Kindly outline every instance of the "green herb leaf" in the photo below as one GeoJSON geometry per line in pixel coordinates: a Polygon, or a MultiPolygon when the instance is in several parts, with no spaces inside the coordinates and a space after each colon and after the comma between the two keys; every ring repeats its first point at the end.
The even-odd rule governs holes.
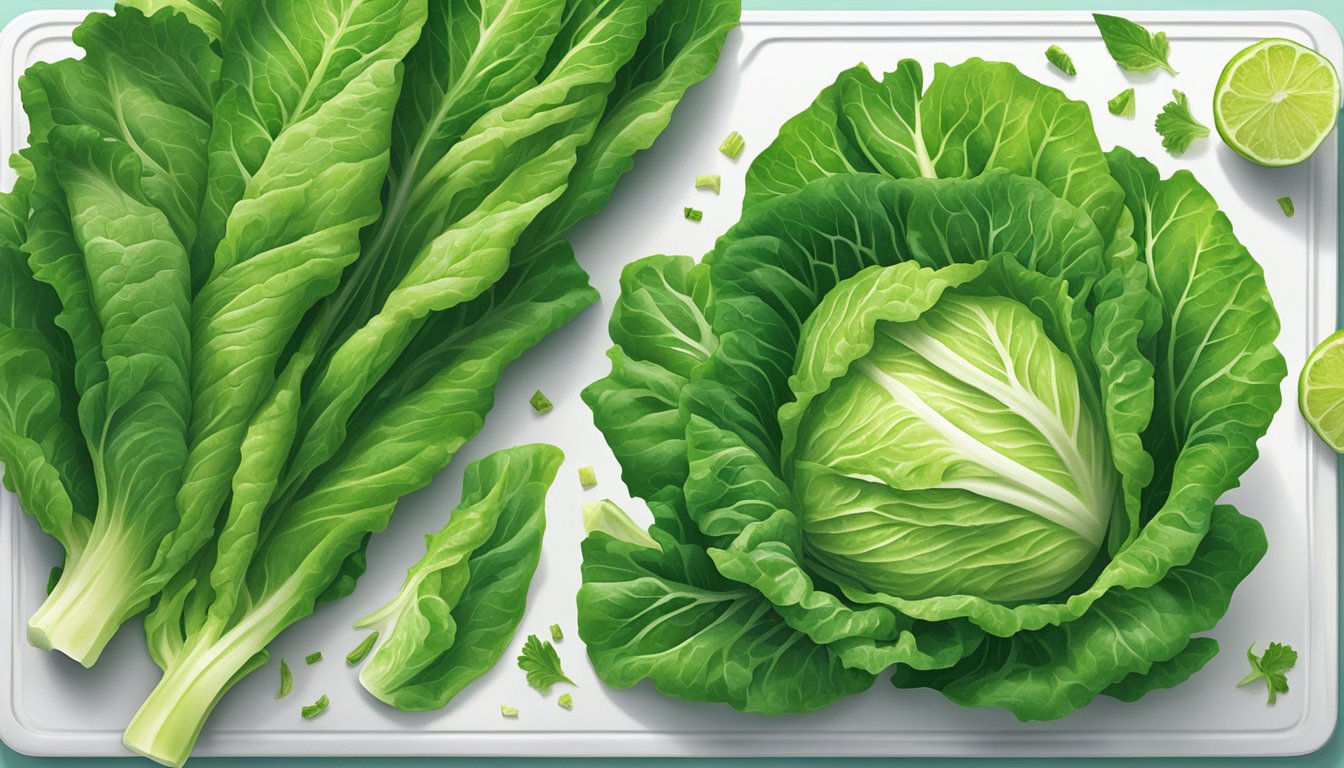
{"type": "Polygon", "coordinates": [[[1135,114],[1135,89],[1131,87],[1119,93],[1115,97],[1108,101],[1108,109],[1111,114],[1123,117],[1133,117],[1135,114]]]}
{"type": "Polygon", "coordinates": [[[306,664],[311,666],[322,661],[323,659],[323,655],[321,651],[315,652],[305,657],[306,664]]]}
{"type": "Polygon", "coordinates": [[[1132,72],[1147,72],[1160,67],[1173,75],[1178,74],[1169,63],[1169,43],[1164,32],[1151,33],[1142,26],[1125,18],[1103,14],[1092,14],[1109,53],[1122,69],[1132,72]]]}
{"type": "Polygon", "coordinates": [[[275,698],[280,699],[284,698],[289,695],[292,689],[292,673],[286,661],[282,658],[280,661],[280,686],[275,698]]]}
{"type": "Polygon", "coordinates": [[[517,718],[519,715],[519,710],[518,708],[506,705],[500,705],[501,716],[508,718],[517,718]]]}
{"type": "Polygon", "coordinates": [[[1065,74],[1071,77],[1076,76],[1077,72],[1072,58],[1058,44],[1053,44],[1048,47],[1045,53],[1047,60],[1058,69],[1065,74]]]}
{"type": "Polygon", "coordinates": [[[595,471],[592,466],[585,466],[578,469],[578,475],[582,488],[586,489],[590,489],[596,486],[597,482],[595,471]]]}
{"type": "Polygon", "coordinates": [[[330,702],[328,696],[323,694],[317,701],[310,705],[304,706],[301,711],[302,718],[306,720],[311,719],[323,713],[328,709],[330,702]]]}
{"type": "Polygon", "coordinates": [[[532,396],[529,401],[534,411],[539,414],[548,412],[553,409],[553,404],[545,394],[541,390],[537,390],[532,396]]]}
{"type": "Polygon", "coordinates": [[[1162,146],[1174,155],[1184,154],[1194,140],[1207,137],[1209,133],[1208,127],[1196,119],[1191,112],[1186,95],[1178,90],[1172,90],[1174,100],[1166,104],[1156,119],[1155,128],[1163,138],[1162,146]]]}
{"type": "Polygon", "coordinates": [[[695,180],[695,185],[697,189],[711,191],[716,195],[721,192],[721,176],[718,174],[709,174],[697,176],[695,180]]]}
{"type": "Polygon", "coordinates": [[[1292,198],[1289,196],[1283,196],[1276,199],[1283,212],[1286,217],[1291,218],[1295,212],[1295,207],[1292,198]]]}
{"type": "Polygon", "coordinates": [[[727,157],[733,160],[737,160],[740,156],[745,146],[745,140],[741,134],[736,131],[732,131],[723,141],[718,150],[727,157]]]}
{"type": "Polygon", "coordinates": [[[552,624],[550,627],[550,632],[552,639],[557,642],[563,640],[563,631],[559,624],[552,624]]]}
{"type": "Polygon", "coordinates": [[[573,703],[572,694],[567,693],[560,696],[557,701],[559,706],[567,710],[573,710],[573,703]]]}
{"type": "Polygon", "coordinates": [[[379,638],[379,632],[373,632],[366,637],[357,647],[347,654],[346,659],[348,664],[353,665],[357,664],[365,658],[379,638]]]}
{"type": "Polygon", "coordinates": [[[526,674],[528,685],[544,694],[548,693],[552,685],[559,683],[575,684],[563,672],[558,654],[551,643],[542,641],[535,635],[529,635],[518,658],[518,665],[526,674]]]}
{"type": "Polygon", "coordinates": [[[1265,679],[1268,690],[1267,704],[1271,706],[1275,705],[1278,693],[1286,693],[1290,690],[1285,674],[1294,667],[1299,655],[1292,647],[1285,644],[1270,643],[1263,655],[1258,657],[1254,653],[1254,644],[1247,650],[1247,659],[1253,671],[1238,683],[1238,687],[1246,685],[1260,679],[1265,679]]]}
{"type": "Polygon", "coordinates": [[[698,222],[703,219],[703,212],[692,207],[684,207],[684,217],[688,220],[698,222]]]}

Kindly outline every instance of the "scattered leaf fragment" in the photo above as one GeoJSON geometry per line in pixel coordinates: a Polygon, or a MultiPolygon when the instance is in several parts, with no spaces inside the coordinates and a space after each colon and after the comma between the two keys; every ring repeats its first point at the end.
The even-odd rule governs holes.
{"type": "Polygon", "coordinates": [[[1207,137],[1209,133],[1208,127],[1196,119],[1190,111],[1188,100],[1185,94],[1178,90],[1172,90],[1174,100],[1165,105],[1155,121],[1155,128],[1162,137],[1162,146],[1174,155],[1184,154],[1194,140],[1207,137]]]}
{"type": "Polygon", "coordinates": [[[1160,67],[1172,75],[1178,74],[1169,63],[1170,46],[1164,32],[1151,33],[1141,25],[1121,17],[1096,13],[1093,17],[1108,51],[1119,67],[1130,72],[1147,72],[1160,67]]]}
{"type": "Polygon", "coordinates": [[[1071,57],[1058,44],[1052,44],[1046,50],[1045,55],[1048,61],[1054,66],[1066,75],[1072,77],[1076,76],[1077,72],[1075,65],[1071,57]]]}
{"type": "Polygon", "coordinates": [[[289,695],[292,689],[292,673],[286,661],[282,658],[280,661],[280,686],[275,698],[280,699],[284,698],[289,695]]]}
{"type": "Polygon", "coordinates": [[[692,207],[684,207],[684,217],[688,220],[698,222],[703,219],[703,212],[692,207]]]}
{"type": "Polygon", "coordinates": [[[346,659],[348,664],[353,665],[360,663],[366,657],[373,647],[379,636],[379,632],[373,632],[366,637],[360,644],[347,654],[346,659]]]}
{"type": "Polygon", "coordinates": [[[506,718],[517,718],[519,715],[519,709],[508,705],[501,705],[500,707],[501,715],[506,718]]]}
{"type": "Polygon", "coordinates": [[[597,482],[595,471],[593,467],[589,466],[578,468],[578,475],[582,488],[586,489],[590,489],[596,486],[597,482]]]}
{"type": "Polygon", "coordinates": [[[553,407],[553,403],[539,388],[532,396],[529,401],[534,411],[539,414],[549,412],[553,407]]]}
{"type": "Polygon", "coordinates": [[[323,659],[323,653],[319,651],[308,655],[304,658],[307,665],[313,665],[322,661],[323,659]]]}
{"type": "Polygon", "coordinates": [[[573,703],[572,694],[567,693],[560,696],[557,701],[559,706],[567,710],[573,710],[573,703]]]}
{"type": "Polygon", "coordinates": [[[553,685],[559,683],[575,684],[563,672],[558,654],[551,642],[541,640],[534,634],[528,637],[517,660],[519,668],[526,672],[527,684],[545,695],[553,685]]]}
{"type": "Polygon", "coordinates": [[[717,174],[698,175],[695,180],[695,187],[698,189],[711,191],[716,195],[720,193],[721,189],[721,175],[717,174]]]}
{"type": "Polygon", "coordinates": [[[1277,199],[1278,204],[1282,210],[1285,217],[1291,218],[1295,212],[1294,202],[1290,196],[1282,196],[1277,199]]]}
{"type": "Polygon", "coordinates": [[[1122,117],[1133,117],[1135,114],[1135,89],[1131,87],[1119,93],[1115,97],[1108,101],[1108,109],[1111,114],[1122,117]]]}
{"type": "Polygon", "coordinates": [[[1299,655],[1291,646],[1271,642],[1263,655],[1258,657],[1254,653],[1254,644],[1247,650],[1247,659],[1253,671],[1238,683],[1238,687],[1246,685],[1263,678],[1266,682],[1268,689],[1267,705],[1271,706],[1275,705],[1278,693],[1287,693],[1289,689],[1286,673],[1294,667],[1299,655]]]}
{"type": "Polygon", "coordinates": [[[563,640],[563,632],[559,624],[552,624],[550,627],[550,632],[552,639],[557,642],[563,640]]]}
{"type": "Polygon", "coordinates": [[[720,153],[733,160],[737,160],[740,156],[745,146],[745,139],[740,133],[734,130],[725,138],[719,148],[720,153]]]}
{"type": "Polygon", "coordinates": [[[328,696],[324,694],[313,704],[304,706],[301,711],[302,718],[306,720],[314,718],[327,710],[330,703],[328,696]]]}

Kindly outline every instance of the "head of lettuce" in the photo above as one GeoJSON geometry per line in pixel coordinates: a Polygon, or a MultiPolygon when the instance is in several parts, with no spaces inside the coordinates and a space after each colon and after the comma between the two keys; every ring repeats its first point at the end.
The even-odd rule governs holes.
{"type": "Polygon", "coordinates": [[[1257,457],[1256,445],[1278,407],[1285,364],[1272,344],[1280,326],[1259,268],[1207,191],[1186,171],[1163,180],[1153,165],[1123,149],[1102,152],[1086,106],[1024,76],[1011,65],[974,60],[937,68],[927,88],[919,65],[907,61],[879,81],[861,67],[844,73],[752,163],[742,218],[702,261],[656,255],[628,267],[611,324],[613,372],[584,393],[633,493],[646,500],[656,520],[646,536],[611,516],[596,517],[585,545],[579,628],[599,675],[617,687],[648,678],[665,694],[765,713],[814,710],[867,688],[888,670],[896,687],[933,687],[963,706],[1001,706],[1025,721],[1059,718],[1103,694],[1127,700],[1185,681],[1218,651],[1206,632],[1225,613],[1233,591],[1266,552],[1263,531],[1254,520],[1217,501],[1257,457]]]}

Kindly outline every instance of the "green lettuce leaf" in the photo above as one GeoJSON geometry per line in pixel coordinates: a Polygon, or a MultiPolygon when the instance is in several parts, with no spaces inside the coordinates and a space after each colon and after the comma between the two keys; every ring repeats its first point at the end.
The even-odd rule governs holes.
{"type": "Polygon", "coordinates": [[[461,504],[452,512],[448,525],[428,537],[426,554],[411,568],[395,599],[355,624],[357,628],[377,631],[378,643],[360,674],[360,683],[377,698],[402,710],[440,709],[474,679],[488,671],[504,653],[522,617],[531,578],[540,557],[545,521],[545,496],[564,456],[552,446],[534,445],[499,451],[466,467],[461,504]]]}

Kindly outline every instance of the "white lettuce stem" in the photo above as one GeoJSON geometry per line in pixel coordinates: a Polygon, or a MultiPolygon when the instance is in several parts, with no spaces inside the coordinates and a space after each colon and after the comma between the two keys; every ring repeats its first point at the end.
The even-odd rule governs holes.
{"type": "Polygon", "coordinates": [[[117,537],[101,537],[93,548],[85,550],[67,567],[50,595],[29,621],[27,633],[29,642],[37,648],[59,651],[86,667],[92,667],[122,623],[144,607],[142,600],[137,604],[134,592],[139,585],[136,579],[126,577],[136,569],[127,568],[117,537]]]}
{"type": "Polygon", "coordinates": [[[231,686],[265,660],[258,656],[285,625],[284,618],[293,606],[279,594],[261,604],[230,630],[217,638],[209,625],[188,639],[182,651],[170,661],[161,679],[134,716],[124,734],[124,745],[134,752],[167,766],[182,766],[188,758],[209,715],[231,686]]]}

